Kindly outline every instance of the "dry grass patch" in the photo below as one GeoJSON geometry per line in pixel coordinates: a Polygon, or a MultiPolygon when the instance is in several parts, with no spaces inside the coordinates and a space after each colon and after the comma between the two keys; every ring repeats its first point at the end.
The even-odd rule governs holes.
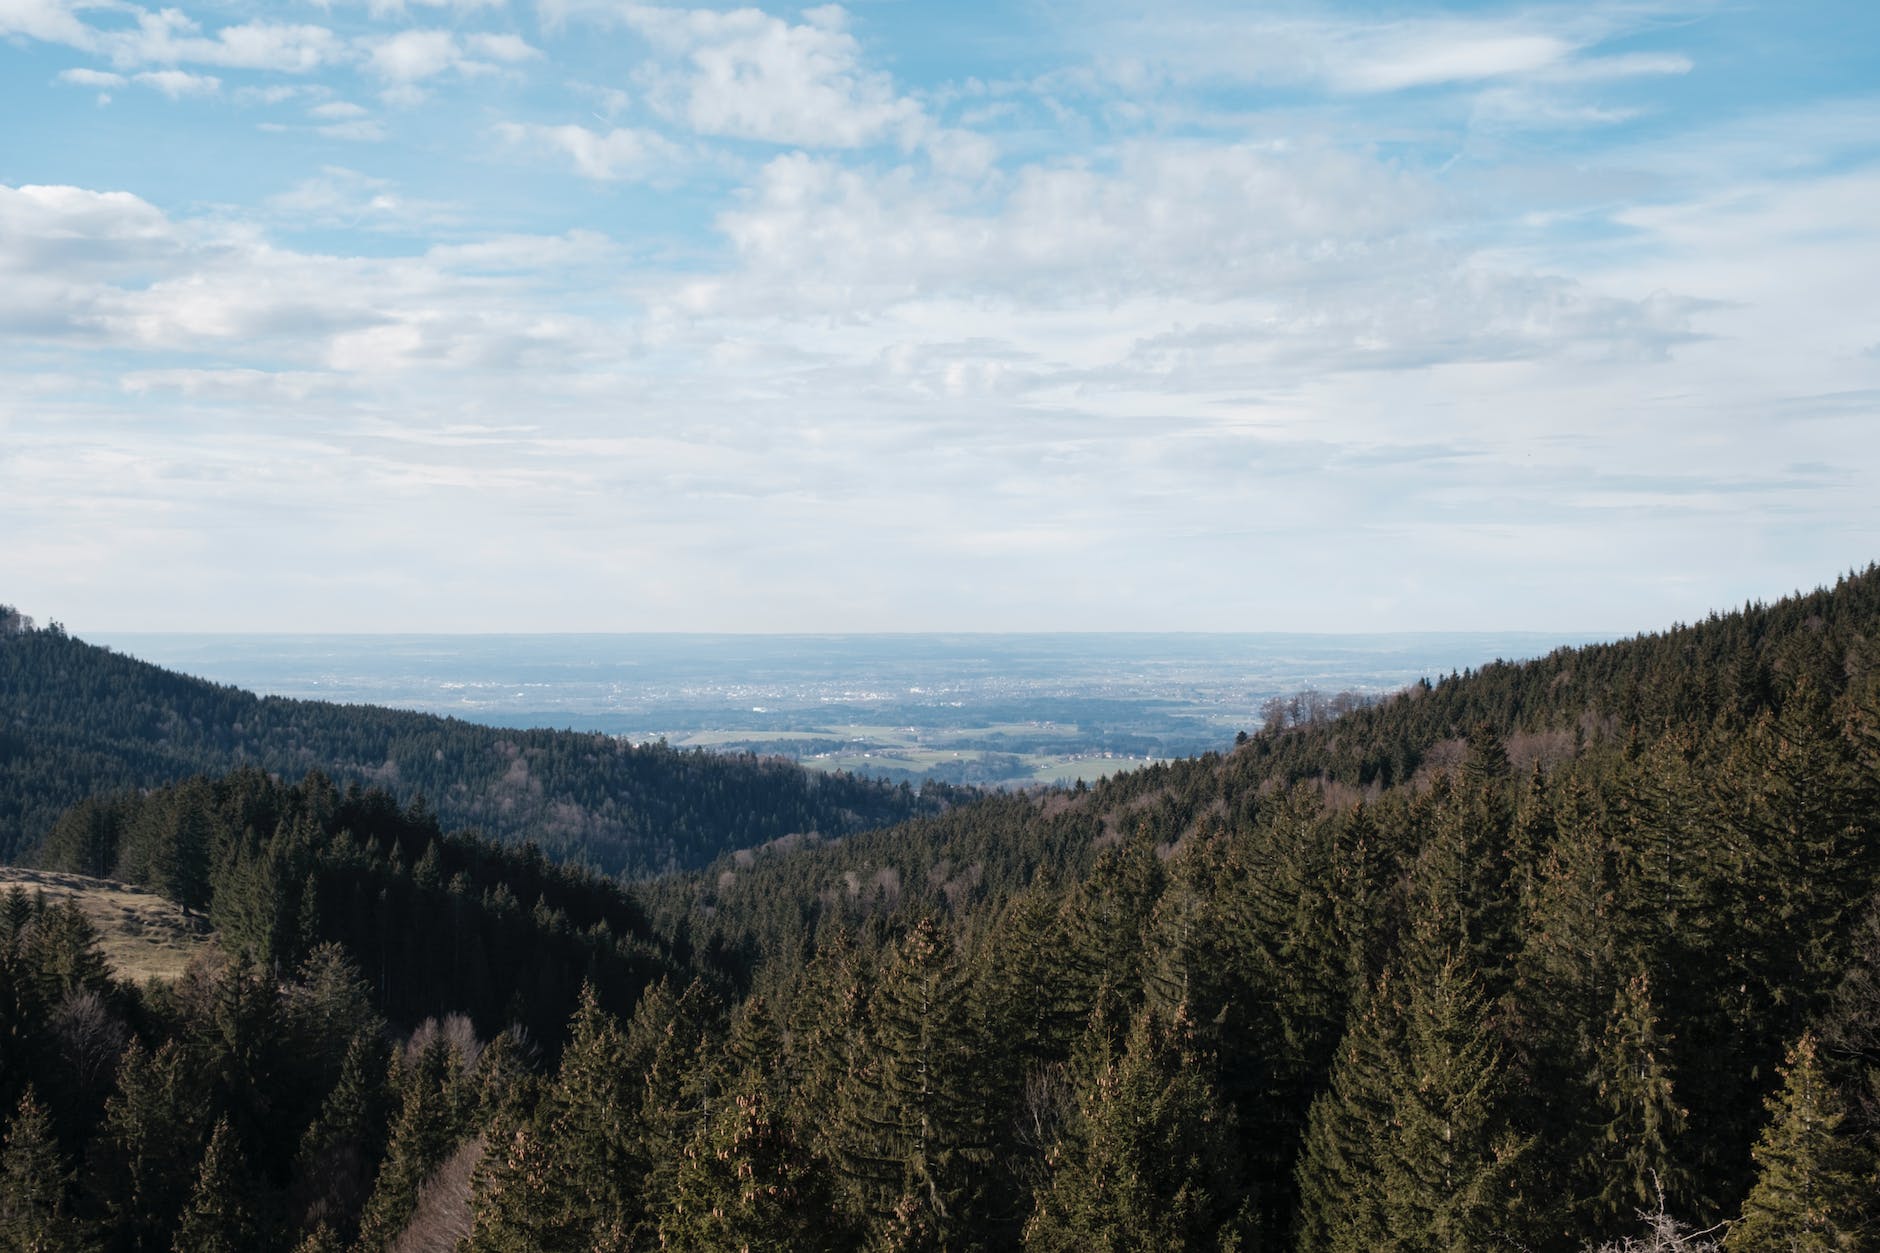
{"type": "Polygon", "coordinates": [[[101,950],[117,979],[140,983],[151,978],[173,980],[212,942],[213,932],[203,917],[185,914],[179,906],[141,888],[113,880],[18,867],[0,866],[0,893],[18,886],[29,893],[42,892],[51,903],[73,897],[99,933],[101,950]]]}

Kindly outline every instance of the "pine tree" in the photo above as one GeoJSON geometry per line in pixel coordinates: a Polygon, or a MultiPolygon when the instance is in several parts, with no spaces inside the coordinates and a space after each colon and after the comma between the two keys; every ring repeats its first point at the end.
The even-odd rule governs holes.
{"type": "Polygon", "coordinates": [[[943,1240],[960,1240],[972,1221],[977,1163],[985,1158],[989,1135],[975,1063],[979,1054],[969,1032],[961,967],[949,938],[932,919],[919,922],[902,941],[870,1007],[868,1043],[842,1092],[837,1113],[840,1168],[861,1209],[881,1228],[910,1203],[920,1216],[919,1223],[943,1240]]]}
{"type": "Polygon", "coordinates": [[[1735,859],[1736,898],[1732,903],[1740,946],[1727,956],[1749,979],[1759,1003],[1746,1011],[1757,1023],[1792,1036],[1829,987],[1845,959],[1845,945],[1871,879],[1880,842],[1873,839],[1873,791],[1835,727],[1826,697],[1805,678],[1786,696],[1779,714],[1763,714],[1739,740],[1730,760],[1715,776],[1715,798],[1735,859]]]}
{"type": "MultiPolygon", "coordinates": [[[[866,966],[866,959],[845,931],[838,931],[824,940],[796,980],[787,1001],[789,1026],[783,1041],[780,1114],[783,1122],[798,1129],[811,1153],[821,1161],[833,1162],[839,1159],[842,1130],[839,1112],[843,1092],[864,1051],[868,1003],[875,983],[866,966]]],[[[852,1192],[839,1191],[838,1202],[852,1201],[852,1192]]]]}
{"type": "Polygon", "coordinates": [[[636,1125],[625,1149],[640,1171],[637,1213],[639,1220],[650,1223],[669,1204],[685,1149],[707,1118],[713,1095],[714,1069],[704,1061],[708,1043],[718,1032],[719,1007],[701,982],[693,981],[676,998],[663,982],[647,992],[630,1023],[624,1041],[628,1074],[640,1078],[636,1125]]]}
{"type": "Polygon", "coordinates": [[[186,1076],[182,1050],[172,1041],[164,1043],[153,1056],[134,1041],[126,1050],[118,1072],[117,1091],[106,1103],[103,1125],[93,1144],[86,1183],[98,1209],[107,1216],[108,1248],[129,1253],[152,1253],[169,1249],[177,1215],[191,1192],[207,1126],[201,1090],[186,1076]]]}
{"type": "Polygon", "coordinates": [[[638,1075],[630,1065],[624,1035],[617,1020],[601,1008],[593,985],[584,986],[558,1072],[529,1116],[514,1106],[498,1111],[487,1133],[489,1148],[476,1176],[471,1247],[477,1253],[519,1253],[532,1249],[585,1248],[612,1233],[630,1231],[642,1216],[641,1181],[646,1169],[633,1155],[633,1132],[639,1116],[638,1075]]]}
{"type": "Polygon", "coordinates": [[[74,1253],[84,1247],[77,1225],[67,1212],[66,1195],[71,1176],[58,1149],[49,1115],[29,1086],[22,1096],[16,1112],[7,1129],[4,1157],[0,1162],[0,1251],[7,1253],[74,1253]]]}
{"type": "Polygon", "coordinates": [[[1405,988],[1384,979],[1340,1046],[1330,1089],[1314,1103],[1298,1174],[1301,1197],[1298,1248],[1304,1253],[1350,1253],[1383,1247],[1461,1253],[1519,1239],[1533,1215],[1523,1202],[1520,1186],[1528,1143],[1513,1132],[1506,1065],[1484,998],[1458,952],[1440,961],[1410,962],[1428,972],[1405,988]]]}
{"type": "Polygon", "coordinates": [[[1880,1185],[1874,1158],[1840,1130],[1846,1111],[1821,1069],[1815,1037],[1805,1033],[1789,1052],[1781,1089],[1765,1103],[1771,1119],[1753,1152],[1758,1174],[1756,1183],[1745,1202],[1741,1218],[1725,1238],[1726,1253],[1759,1253],[1763,1250],[1828,1253],[1870,1249],[1880,1185]]]}
{"type": "Polygon", "coordinates": [[[1502,1051],[1489,1020],[1488,1002],[1459,956],[1451,956],[1429,978],[1410,986],[1404,1025],[1403,1052],[1393,1061],[1391,1113],[1375,1160],[1381,1172],[1383,1225],[1401,1248],[1458,1252],[1488,1247],[1518,1235],[1522,1204],[1518,1162],[1529,1146],[1509,1128],[1510,1103],[1502,1051]]]}
{"type": "Polygon", "coordinates": [[[300,1242],[294,1246],[293,1253],[345,1253],[345,1244],[331,1227],[321,1222],[304,1236],[300,1242]]]}
{"type": "Polygon", "coordinates": [[[348,1241],[355,1234],[361,1211],[370,1193],[373,1165],[378,1161],[386,1130],[383,1051],[373,1035],[361,1033],[348,1048],[338,1076],[317,1117],[303,1135],[294,1168],[293,1207],[303,1226],[325,1225],[337,1240],[348,1241]]]}
{"type": "Polygon", "coordinates": [[[584,1242],[573,1229],[556,1174],[555,1156],[542,1134],[531,1125],[529,1119],[514,1112],[504,1112],[486,1133],[487,1148],[473,1181],[471,1253],[535,1253],[539,1250],[578,1247],[584,1242]]]}
{"type": "Polygon", "coordinates": [[[412,1217],[423,1181],[448,1158],[467,1132],[472,1101],[462,1060],[442,1033],[436,1033],[424,1046],[393,1087],[402,1091],[401,1108],[393,1122],[382,1166],[360,1217],[358,1245],[373,1251],[388,1244],[412,1217]]]}
{"type": "Polygon", "coordinates": [[[1845,1087],[1849,1129],[1873,1150],[1880,1153],[1880,895],[1875,897],[1862,917],[1850,945],[1851,955],[1824,1015],[1821,1033],[1821,1050],[1846,1077],[1845,1087]]]}
{"type": "Polygon", "coordinates": [[[1297,1166],[1298,1209],[1294,1232],[1299,1253],[1352,1253],[1384,1247],[1386,1240],[1379,1172],[1374,1163],[1376,1133],[1391,1116],[1391,1058],[1402,1050],[1402,1029],[1392,977],[1387,971],[1363,1003],[1354,1008],[1335,1053],[1328,1086],[1312,1102],[1297,1166]]]}
{"type": "Polygon", "coordinates": [[[1051,1155],[1049,1184],[1041,1190],[1023,1238],[1027,1250],[1237,1249],[1250,1209],[1240,1171],[1235,1128],[1209,1078],[1210,1062],[1197,1052],[1193,1029],[1180,1006],[1169,1020],[1146,1006],[1136,1017],[1121,1055],[1112,1057],[1078,1099],[1078,1119],[1051,1155]]]}
{"type": "Polygon", "coordinates": [[[1563,1180],[1596,1148],[1587,1130],[1596,1119],[1587,1078],[1595,1072],[1601,1026],[1607,1019],[1620,983],[1616,906],[1621,861],[1596,792],[1577,777],[1562,791],[1556,812],[1557,838],[1543,856],[1521,927],[1523,946],[1515,964],[1514,1013],[1520,1029],[1513,1037],[1518,1051],[1512,1062],[1529,1083],[1527,1118],[1537,1133],[1542,1170],[1563,1180]]]}
{"type": "Polygon", "coordinates": [[[1656,1203],[1684,1204],[1689,1198],[1692,1181],[1674,1151],[1686,1125],[1686,1113],[1675,1099],[1667,1040],[1658,1023],[1649,976],[1641,974],[1621,985],[1599,1047],[1595,1080],[1599,1133],[1586,1168],[1593,1221],[1604,1231],[1627,1225],[1635,1215],[1656,1203]]]}
{"type": "MultiPolygon", "coordinates": [[[[1234,839],[1198,927],[1199,998],[1189,1010],[1200,1023],[1216,1032],[1222,1061],[1221,1093],[1236,1113],[1250,1174],[1268,1180],[1284,1180],[1295,1160],[1314,1094],[1322,1087],[1354,986],[1353,962],[1362,961],[1372,920],[1341,912],[1340,888],[1349,885],[1361,893],[1369,889],[1367,832],[1326,813],[1317,787],[1300,784],[1266,812],[1252,830],[1234,839]]],[[[1268,1189],[1266,1223],[1277,1230],[1290,1206],[1289,1187],[1268,1189]]]]}
{"type": "Polygon", "coordinates": [[[183,1212],[173,1245],[173,1253],[249,1253],[257,1246],[258,1232],[241,1153],[227,1119],[219,1119],[214,1127],[189,1201],[183,1212]]]}
{"type": "Polygon", "coordinates": [[[801,1145],[791,1128],[775,1119],[761,1074],[748,1069],[710,1121],[684,1150],[670,1204],[657,1223],[660,1248],[705,1253],[777,1249],[810,1250],[846,1247],[845,1234],[831,1220],[832,1200],[823,1168],[801,1145]]]}
{"type": "Polygon", "coordinates": [[[116,861],[124,818],[123,803],[117,799],[90,797],[79,802],[59,818],[45,838],[40,850],[38,864],[48,869],[100,878],[109,876],[116,861]]]}
{"type": "Polygon", "coordinates": [[[970,986],[973,1016],[988,1039],[1000,1040],[999,1059],[1007,1069],[1001,1085],[1009,1089],[1022,1082],[1026,1071],[1041,1064],[1066,1058],[1081,1032],[1091,1006],[1071,949],[1070,930],[1063,913],[1065,895],[1039,882],[1014,897],[981,947],[978,971],[970,986]]]}
{"type": "Polygon", "coordinates": [[[227,1112],[246,1142],[265,1143],[278,1093],[272,1080],[281,1042],[277,985],[244,953],[229,960],[199,959],[179,982],[178,991],[187,1015],[186,1030],[192,1060],[210,1080],[218,1106],[227,1112]]]}

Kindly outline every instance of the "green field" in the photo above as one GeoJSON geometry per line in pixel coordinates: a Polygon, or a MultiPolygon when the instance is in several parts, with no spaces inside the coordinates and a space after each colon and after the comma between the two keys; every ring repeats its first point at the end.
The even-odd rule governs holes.
{"type": "Polygon", "coordinates": [[[845,722],[780,730],[703,729],[663,733],[668,742],[677,747],[790,755],[812,769],[922,780],[929,778],[991,786],[1069,785],[1080,779],[1088,782],[1139,767],[1156,758],[1105,751],[1093,743],[1093,734],[1076,723],[1004,721],[964,727],[918,727],[902,724],[845,722]]]}

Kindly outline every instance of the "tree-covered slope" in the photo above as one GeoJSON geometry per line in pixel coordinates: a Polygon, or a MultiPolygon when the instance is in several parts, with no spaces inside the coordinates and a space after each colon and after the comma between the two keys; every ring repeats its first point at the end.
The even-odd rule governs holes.
{"type": "Polygon", "coordinates": [[[782,1020],[815,1024],[849,1077],[828,1076],[815,1056],[786,1051],[780,1084],[821,1086],[808,1123],[853,1220],[879,1236],[900,1205],[947,1207],[926,1219],[994,1245],[1206,1248],[1231,1237],[1282,1249],[1584,1248],[1639,1232],[1637,1213],[1660,1205],[1702,1227],[1773,1207],[1789,1222],[1818,1222],[1825,1247],[1871,1248],[1880,1194],[1880,569],[1825,589],[1630,640],[1452,676],[1337,720],[1261,732],[1230,753],[1157,766],[1078,792],[999,799],[832,844],[748,855],[641,889],[659,927],[740,964],[733,973],[782,1020]],[[998,1170],[955,1173],[938,1194],[871,1192],[852,1161],[870,1143],[875,1071],[896,1065],[901,970],[935,943],[922,928],[944,935],[925,1028],[967,1042],[954,1080],[981,1093],[927,1119],[926,1142],[953,1135],[956,1153],[990,1142],[998,1170]],[[1815,1168],[1804,1152],[1838,1163],[1841,1192],[1815,1203],[1791,1187],[1815,1168]],[[1149,1199],[1186,1189],[1194,1204],[1185,1233],[1169,1237],[1149,1199]],[[1782,1118],[1822,1120],[1832,1113],[1834,1133],[1794,1149],[1782,1118]]]}
{"type": "Polygon", "coordinates": [[[1417,1250],[1872,1250],[1880,1238],[1880,569],[1822,591],[1620,643],[1452,676],[1341,720],[1264,730],[1234,750],[1043,796],[997,796],[844,840],[782,839],[630,890],[471,839],[442,837],[431,814],[312,778],[290,788],[253,771],[75,807],[56,823],[44,857],[65,870],[102,865],[210,913],[234,958],[137,995],[106,980],[81,919],[18,896],[0,905],[0,1098],[11,1103],[0,1217],[32,1213],[38,1229],[114,1248],[585,1250],[1417,1250]]]}
{"type": "Polygon", "coordinates": [[[267,698],[167,671],[73,638],[57,628],[31,630],[0,608],[0,859],[11,859],[40,839],[63,809],[86,797],[254,765],[292,779],[317,768],[342,784],[353,781],[383,788],[404,801],[422,794],[448,828],[474,826],[508,841],[533,840],[549,857],[634,876],[700,865],[721,853],[795,832],[844,833],[896,821],[919,811],[922,801],[908,790],[846,776],[812,774],[786,761],[673,750],[661,745],[633,746],[603,735],[546,730],[515,731],[383,708],[267,698]]]}

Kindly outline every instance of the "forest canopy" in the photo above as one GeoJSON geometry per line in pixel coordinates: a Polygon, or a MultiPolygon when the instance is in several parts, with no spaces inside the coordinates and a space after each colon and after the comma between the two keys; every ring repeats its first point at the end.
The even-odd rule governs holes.
{"type": "Polygon", "coordinates": [[[0,902],[0,1093],[9,1117],[0,1216],[81,1248],[472,1249],[1541,1249],[1870,1249],[1880,1236],[1880,574],[1871,568],[1823,590],[1621,642],[1449,676],[1340,717],[1255,733],[1229,752],[1155,766],[1089,788],[991,797],[838,840],[779,841],[625,888],[525,848],[449,833],[433,811],[314,773],[288,784],[252,767],[79,802],[58,817],[37,856],[54,869],[115,871],[208,915],[220,950],[173,984],[130,988],[111,978],[81,917],[20,892],[0,902]]]}

